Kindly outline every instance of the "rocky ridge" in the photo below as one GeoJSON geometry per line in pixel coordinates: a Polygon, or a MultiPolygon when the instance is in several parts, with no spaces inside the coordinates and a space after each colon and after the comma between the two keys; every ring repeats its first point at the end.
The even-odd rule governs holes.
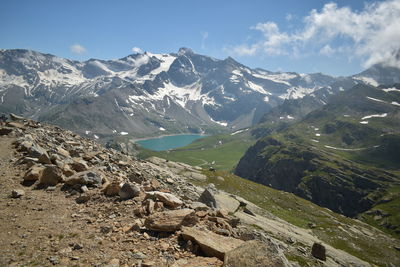
{"type": "Polygon", "coordinates": [[[284,221],[240,197],[217,190],[211,183],[205,188],[194,184],[207,181],[207,177],[200,168],[156,158],[140,161],[114,150],[106,149],[93,141],[60,128],[13,116],[13,120],[0,129],[2,183],[0,204],[4,214],[0,220],[0,225],[5,230],[0,235],[0,241],[4,251],[0,258],[0,264],[9,266],[32,265],[50,266],[58,264],[68,266],[212,266],[299,266],[295,261],[289,262],[285,255],[295,256],[301,253],[311,264],[333,266],[353,265],[358,266],[371,266],[367,262],[324,243],[307,230],[299,228],[284,221]],[[250,256],[257,250],[264,256],[250,256]],[[306,247],[293,246],[293,240],[306,247]]]}

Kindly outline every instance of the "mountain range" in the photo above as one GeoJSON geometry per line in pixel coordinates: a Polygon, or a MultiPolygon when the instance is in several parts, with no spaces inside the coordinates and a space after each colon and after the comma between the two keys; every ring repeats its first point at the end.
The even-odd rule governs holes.
{"type": "Polygon", "coordinates": [[[349,77],[334,77],[320,73],[312,74],[300,74],[292,72],[272,72],[261,69],[252,69],[241,64],[230,58],[220,60],[197,54],[187,48],[181,48],[177,53],[157,54],[146,52],[142,54],[133,54],[123,58],[114,60],[104,60],[92,59],[82,62],[68,60],[51,55],[28,50],[0,50],[0,112],[12,112],[67,128],[92,138],[111,139],[123,135],[138,137],[171,133],[191,132],[196,133],[212,133],[247,127],[256,124],[266,112],[288,100],[301,98],[307,95],[313,98],[316,106],[323,105],[329,95],[348,89],[358,83],[377,85],[377,84],[399,82],[399,70],[377,65],[357,75],[349,77]]]}

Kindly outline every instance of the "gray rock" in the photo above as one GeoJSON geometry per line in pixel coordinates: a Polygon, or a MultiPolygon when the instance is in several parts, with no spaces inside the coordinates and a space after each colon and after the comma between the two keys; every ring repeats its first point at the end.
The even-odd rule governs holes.
{"type": "Polygon", "coordinates": [[[121,188],[120,187],[119,194],[120,198],[124,200],[133,198],[139,196],[140,192],[140,187],[135,184],[131,183],[124,183],[121,188]]]}

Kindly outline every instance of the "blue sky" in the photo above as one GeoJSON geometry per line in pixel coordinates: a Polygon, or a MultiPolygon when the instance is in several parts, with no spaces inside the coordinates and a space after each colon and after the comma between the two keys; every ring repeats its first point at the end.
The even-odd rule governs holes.
{"type": "Polygon", "coordinates": [[[372,1],[325,1],[321,0],[239,1],[185,1],[181,0],[159,1],[95,1],[91,0],[79,1],[39,1],[3,0],[0,4],[0,48],[6,49],[19,48],[30,49],[71,59],[84,60],[91,58],[108,59],[120,58],[137,51],[149,51],[155,53],[164,53],[175,52],[181,47],[190,47],[196,52],[222,59],[231,56],[240,62],[251,67],[259,67],[273,71],[320,72],[336,75],[348,75],[357,73],[374,64],[382,61],[397,67],[398,62],[391,59],[392,54],[400,51],[400,0],[372,1]]]}

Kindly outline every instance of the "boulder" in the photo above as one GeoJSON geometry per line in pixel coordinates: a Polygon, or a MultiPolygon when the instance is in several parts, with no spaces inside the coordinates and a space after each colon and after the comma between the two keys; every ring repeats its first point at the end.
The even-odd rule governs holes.
{"type": "Polygon", "coordinates": [[[71,186],[79,184],[80,185],[85,185],[95,187],[101,186],[102,182],[102,178],[101,174],[95,171],[87,171],[83,172],[80,172],[73,175],[67,178],[65,182],[66,184],[71,186]]]}
{"type": "Polygon", "coordinates": [[[171,267],[221,267],[223,266],[223,262],[217,258],[213,257],[203,257],[197,256],[199,257],[180,259],[178,260],[171,265],[171,267]]]}
{"type": "Polygon", "coordinates": [[[273,246],[268,246],[264,243],[257,240],[251,240],[226,253],[224,259],[224,266],[229,267],[245,267],[249,266],[256,267],[266,267],[270,266],[272,267],[276,267],[280,266],[285,267],[291,266],[288,261],[283,254],[278,251],[278,249],[273,246]]]}
{"type": "Polygon", "coordinates": [[[240,205],[240,202],[228,194],[224,192],[219,192],[209,189],[211,188],[206,188],[201,195],[199,199],[199,201],[203,203],[212,208],[221,209],[223,209],[227,211],[232,213],[236,212],[240,205]]]}
{"type": "Polygon", "coordinates": [[[321,260],[326,261],[326,250],[324,246],[322,244],[318,243],[314,243],[312,247],[311,254],[316,258],[321,260]]]}
{"type": "Polygon", "coordinates": [[[46,165],[39,179],[39,183],[46,186],[54,186],[59,183],[64,181],[63,175],[62,172],[57,166],[53,165],[46,165]]]}
{"type": "Polygon", "coordinates": [[[33,165],[25,174],[23,179],[25,180],[23,181],[35,181],[39,180],[42,174],[45,167],[41,165],[33,165]]]}
{"type": "Polygon", "coordinates": [[[182,232],[181,234],[184,240],[189,240],[198,244],[201,250],[206,256],[219,258],[220,260],[224,260],[225,254],[230,251],[236,248],[244,243],[244,241],[230,237],[222,236],[206,230],[201,230],[196,228],[190,227],[182,227],[182,232]]]}
{"type": "Polygon", "coordinates": [[[139,196],[140,192],[140,187],[133,183],[124,183],[120,189],[119,190],[119,194],[120,198],[124,200],[133,198],[139,196]]]}
{"type": "Polygon", "coordinates": [[[146,218],[144,225],[145,225],[146,229],[154,231],[167,232],[173,232],[181,229],[182,226],[186,226],[195,224],[197,220],[196,219],[194,210],[190,209],[181,209],[179,210],[171,210],[162,212],[158,212],[146,218]]]}
{"type": "Polygon", "coordinates": [[[172,194],[168,193],[161,192],[157,191],[152,191],[154,192],[147,192],[146,194],[146,198],[154,198],[162,202],[167,206],[172,208],[176,208],[180,207],[183,203],[179,198],[172,194]]]}

